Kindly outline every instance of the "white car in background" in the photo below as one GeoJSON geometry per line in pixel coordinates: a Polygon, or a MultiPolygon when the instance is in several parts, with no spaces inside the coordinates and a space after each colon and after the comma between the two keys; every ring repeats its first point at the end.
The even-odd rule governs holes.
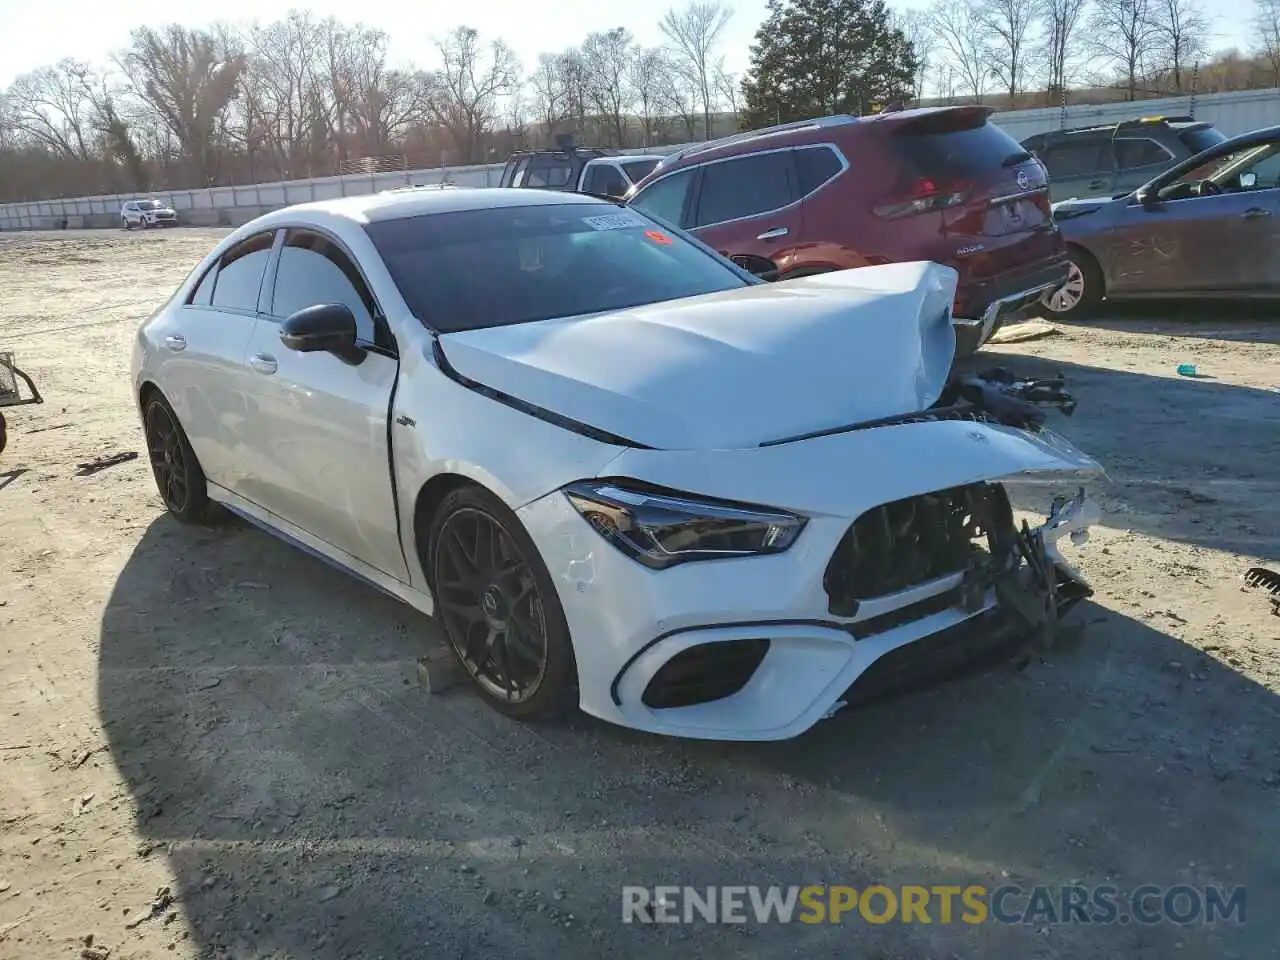
{"type": "Polygon", "coordinates": [[[136,227],[143,229],[160,226],[176,226],[178,221],[176,211],[159,201],[151,199],[127,201],[122,207],[120,216],[123,229],[130,230],[136,227]]]}
{"type": "Polygon", "coordinates": [[[228,235],[138,332],[131,370],[154,473],[168,510],[181,522],[207,522],[215,502],[435,617],[459,662],[489,704],[529,720],[573,707],[626,727],[695,738],[758,740],[791,738],[837,710],[850,688],[911,649],[965,650],[957,637],[1010,626],[1019,638],[1044,635],[1060,612],[1090,592],[1054,546],[1061,534],[1080,535],[1093,517],[1085,497],[1056,501],[1043,528],[1016,528],[1002,479],[1092,477],[1099,465],[1038,423],[1013,382],[952,378],[954,270],[930,263],[891,264],[767,285],[682,233],[607,200],[552,191],[464,189],[389,193],[301,205],[267,214],[228,235]]]}

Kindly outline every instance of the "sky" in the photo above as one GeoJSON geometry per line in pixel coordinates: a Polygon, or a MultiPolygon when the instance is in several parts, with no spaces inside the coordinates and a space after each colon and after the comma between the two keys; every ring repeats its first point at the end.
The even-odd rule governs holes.
{"type": "MultiPolygon", "coordinates": [[[[7,86],[15,76],[67,56],[100,64],[127,43],[129,31],[137,25],[161,25],[174,21],[195,27],[214,19],[243,23],[279,19],[292,7],[304,7],[320,18],[333,15],[347,22],[357,19],[369,26],[385,30],[391,37],[391,57],[398,65],[409,62],[422,67],[433,67],[431,38],[463,24],[476,28],[483,36],[505,38],[526,65],[532,65],[540,52],[560,50],[579,43],[587,33],[627,25],[642,44],[657,45],[662,39],[656,23],[671,0],[652,5],[653,18],[644,16],[645,5],[600,3],[596,0],[560,0],[546,5],[529,0],[481,0],[473,5],[453,1],[436,6],[409,0],[310,0],[220,0],[215,4],[182,4],[160,0],[54,0],[48,4],[29,0],[0,0],[0,87],[7,86]]],[[[741,73],[747,62],[749,45],[765,13],[765,0],[727,0],[735,11],[721,47],[729,72],[741,73]]],[[[1249,46],[1248,23],[1253,0],[1201,0],[1214,22],[1215,46],[1249,46]]],[[[898,9],[924,6],[927,0],[889,0],[898,9]]]]}

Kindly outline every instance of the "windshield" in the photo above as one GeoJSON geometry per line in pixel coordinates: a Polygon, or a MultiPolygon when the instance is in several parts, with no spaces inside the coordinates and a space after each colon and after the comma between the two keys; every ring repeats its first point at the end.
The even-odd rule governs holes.
{"type": "Polygon", "coordinates": [[[488,209],[400,218],[370,223],[365,228],[414,315],[439,332],[450,332],[591,314],[743,287],[753,282],[726,263],[637,212],[606,204],[558,204],[488,209]]]}
{"type": "Polygon", "coordinates": [[[656,167],[660,158],[655,157],[651,159],[628,161],[622,164],[623,169],[633,183],[638,183],[656,167]]]}
{"type": "Polygon", "coordinates": [[[137,201],[137,209],[145,211],[153,211],[162,209],[162,205],[157,201],[151,200],[145,201],[137,201]]]}

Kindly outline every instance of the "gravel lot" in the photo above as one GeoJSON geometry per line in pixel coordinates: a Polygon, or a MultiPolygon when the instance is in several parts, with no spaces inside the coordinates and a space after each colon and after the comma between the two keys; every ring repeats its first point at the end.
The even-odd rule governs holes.
{"type": "Polygon", "coordinates": [[[1079,635],[1021,673],[1003,666],[834,718],[800,740],[768,746],[662,741],[580,718],[556,727],[524,727],[503,719],[463,688],[432,698],[414,683],[414,665],[433,629],[428,619],[244,525],[204,532],[181,528],[161,513],[128,387],[132,333],[221,232],[183,229],[170,234],[75,233],[0,236],[0,341],[38,381],[48,402],[10,411],[10,446],[0,459],[0,957],[112,957],[575,957],[1146,958],[1280,957],[1280,864],[1280,619],[1239,581],[1247,565],[1280,561],[1280,326],[1266,313],[1201,309],[1178,320],[1132,310],[1037,341],[983,353],[1029,372],[1063,370],[1083,405],[1055,426],[1105,463],[1110,479],[1095,489],[1106,518],[1081,560],[1099,594],[1071,615],[1079,635]],[[1215,926],[951,925],[622,925],[622,884],[826,884],[1248,884],[1248,922],[1215,926]],[[140,451],[139,459],[81,478],[75,464],[118,451],[140,451]],[[1206,378],[1177,378],[1182,361],[1196,362],[1206,378]]]}

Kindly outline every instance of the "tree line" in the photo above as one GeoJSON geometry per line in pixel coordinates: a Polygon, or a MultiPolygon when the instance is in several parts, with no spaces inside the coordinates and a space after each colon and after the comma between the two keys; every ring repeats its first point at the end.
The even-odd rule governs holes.
{"type": "Polygon", "coordinates": [[[0,200],[148,191],[309,177],[364,170],[501,161],[514,149],[553,144],[558,134],[572,132],[581,144],[620,147],[671,144],[766,124],[838,112],[867,113],[895,103],[976,101],[1018,107],[1081,100],[1081,85],[1104,86],[1091,95],[1135,99],[1158,94],[1280,85],[1280,0],[1256,0],[1256,50],[1209,56],[1209,23],[1197,0],[938,0],[928,9],[898,13],[881,0],[770,0],[742,78],[727,70],[723,46],[732,11],[724,0],[688,0],[661,16],[659,45],[642,46],[625,27],[590,34],[578,45],[522,65],[506,42],[462,26],[428,42],[431,67],[392,63],[386,32],[296,10],[279,21],[247,27],[143,26],[103,65],[67,59],[20,76],[0,95],[0,200]]]}

